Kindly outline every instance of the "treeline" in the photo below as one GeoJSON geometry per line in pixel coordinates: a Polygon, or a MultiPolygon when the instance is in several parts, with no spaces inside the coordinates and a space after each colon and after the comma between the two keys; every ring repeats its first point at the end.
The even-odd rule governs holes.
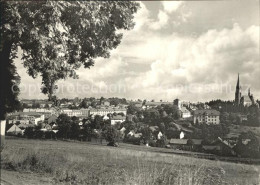
{"type": "Polygon", "coordinates": [[[234,102],[230,101],[214,100],[211,101],[206,103],[212,108],[221,112],[220,118],[220,122],[226,124],[236,124],[241,125],[254,126],[259,127],[260,125],[260,110],[258,106],[256,105],[252,105],[248,107],[246,106],[236,106],[235,107],[234,102]]]}
{"type": "Polygon", "coordinates": [[[26,128],[24,133],[24,137],[30,138],[43,139],[68,139],[86,141],[91,141],[91,138],[105,139],[110,145],[114,145],[120,138],[120,133],[117,128],[111,125],[109,120],[103,120],[103,117],[99,116],[95,116],[94,118],[88,117],[90,118],[83,119],[81,123],[78,117],[70,117],[66,114],[60,114],[56,121],[56,125],[51,129],[47,130],[43,130],[44,126],[40,125],[34,127],[30,127],[26,128]]]}

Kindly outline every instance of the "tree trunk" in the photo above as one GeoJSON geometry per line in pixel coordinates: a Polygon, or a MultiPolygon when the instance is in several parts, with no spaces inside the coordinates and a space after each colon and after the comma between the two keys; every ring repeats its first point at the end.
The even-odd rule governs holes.
{"type": "Polygon", "coordinates": [[[4,147],[5,139],[5,134],[6,120],[2,120],[0,121],[1,123],[1,141],[0,139],[1,147],[1,152],[3,147],[4,147]]]}
{"type": "Polygon", "coordinates": [[[1,142],[0,140],[1,146],[1,150],[4,145],[5,135],[6,119],[6,115],[7,111],[6,109],[9,95],[8,92],[8,88],[12,88],[7,85],[8,84],[9,84],[7,76],[8,71],[7,67],[9,62],[10,62],[10,56],[11,52],[12,42],[8,41],[9,42],[1,42],[0,59],[0,113],[1,131],[1,142]]]}

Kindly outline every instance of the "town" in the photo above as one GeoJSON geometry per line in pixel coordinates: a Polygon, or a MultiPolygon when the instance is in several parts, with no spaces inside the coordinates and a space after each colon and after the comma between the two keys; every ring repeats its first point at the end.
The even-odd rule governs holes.
{"type": "Polygon", "coordinates": [[[230,156],[256,158],[260,158],[260,119],[259,100],[256,101],[248,88],[248,94],[242,95],[242,90],[239,77],[238,75],[234,100],[229,101],[215,100],[204,103],[193,103],[174,98],[172,102],[140,100],[127,100],[124,98],[88,98],[60,99],[55,103],[45,100],[21,100],[20,110],[9,114],[7,118],[6,135],[12,136],[23,137],[31,139],[50,139],[73,140],[102,143],[107,142],[107,145],[114,146],[118,146],[120,142],[128,143],[138,145],[144,145],[144,147],[161,147],[173,150],[181,150],[213,154],[221,156],[230,156]]]}

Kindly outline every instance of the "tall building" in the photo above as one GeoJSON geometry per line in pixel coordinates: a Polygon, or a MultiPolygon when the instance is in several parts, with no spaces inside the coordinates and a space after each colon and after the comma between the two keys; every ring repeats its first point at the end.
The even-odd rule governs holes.
{"type": "Polygon", "coordinates": [[[241,88],[239,79],[239,75],[238,73],[238,78],[236,87],[235,98],[235,105],[240,105],[241,95],[241,88]]]}
{"type": "Polygon", "coordinates": [[[174,100],[173,104],[177,106],[179,110],[180,110],[182,106],[182,103],[178,98],[174,100]]]}
{"type": "Polygon", "coordinates": [[[250,89],[250,87],[248,90],[248,94],[244,96],[243,97],[241,93],[242,87],[241,89],[239,75],[238,73],[238,78],[236,87],[235,98],[235,105],[240,106],[248,107],[252,105],[256,105],[258,106],[257,102],[255,102],[253,94],[251,94],[250,89]]]}

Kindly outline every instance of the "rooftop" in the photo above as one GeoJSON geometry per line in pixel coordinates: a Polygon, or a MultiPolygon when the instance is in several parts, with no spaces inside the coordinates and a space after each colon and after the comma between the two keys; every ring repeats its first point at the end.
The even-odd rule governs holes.
{"type": "Polygon", "coordinates": [[[202,109],[200,110],[194,110],[194,115],[212,115],[219,116],[220,114],[220,112],[216,110],[212,109],[202,109]]]}

